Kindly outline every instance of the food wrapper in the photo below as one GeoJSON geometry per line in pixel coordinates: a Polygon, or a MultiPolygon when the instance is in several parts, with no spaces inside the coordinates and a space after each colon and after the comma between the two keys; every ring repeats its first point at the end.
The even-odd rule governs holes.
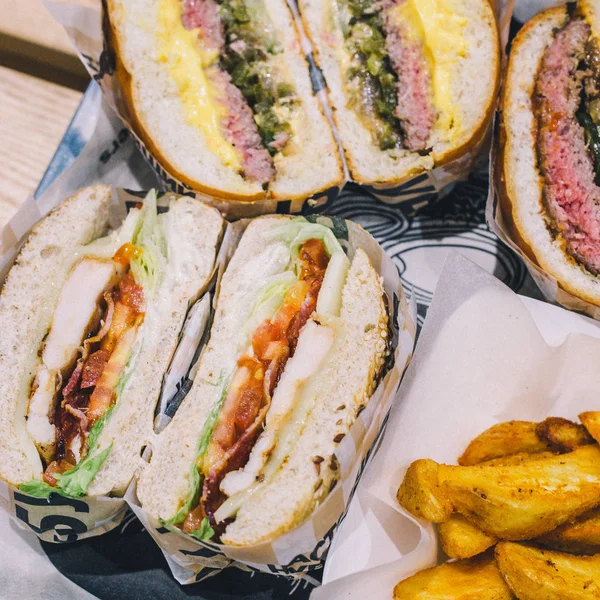
{"type": "MultiPolygon", "coordinates": [[[[568,309],[586,314],[600,321],[600,307],[584,300],[563,289],[555,278],[543,270],[520,246],[509,225],[510,219],[505,213],[506,208],[500,205],[499,198],[499,174],[497,170],[500,111],[495,116],[493,143],[489,162],[490,166],[489,189],[486,211],[486,219],[491,230],[507,245],[521,257],[532,277],[548,301],[557,303],[568,309]]],[[[538,12],[552,6],[560,4],[560,2],[544,0],[528,0],[519,4],[518,11],[520,17],[524,20],[529,20],[538,12]]]]}
{"type": "MultiPolygon", "coordinates": [[[[63,543],[100,535],[118,526],[127,512],[127,505],[124,499],[103,496],[74,498],[65,497],[57,493],[47,499],[30,496],[0,480],[0,506],[6,510],[20,527],[33,531],[44,541],[63,543]]],[[[32,227],[63,199],[55,190],[68,186],[69,176],[57,179],[57,187],[51,187],[37,201],[32,197],[28,199],[0,234],[0,284],[4,281],[18,251],[25,241],[32,227]]],[[[169,381],[178,382],[165,391],[168,396],[164,398],[164,413],[168,414],[172,403],[177,401],[177,390],[188,387],[184,384],[189,380],[189,371],[197,354],[192,352],[188,360],[180,361],[176,366],[173,361],[167,373],[169,381]]],[[[129,209],[144,201],[145,193],[132,194],[113,187],[113,209],[111,213],[111,228],[119,227],[129,209]]],[[[201,341],[202,329],[183,326],[176,353],[191,347],[195,350],[201,341]]],[[[165,194],[158,201],[159,211],[167,210],[170,194],[165,194]]],[[[197,291],[197,298],[204,296],[214,281],[212,277],[204,288],[197,291]]],[[[87,157],[79,158],[70,171],[78,173],[78,167],[87,157]]],[[[165,416],[159,414],[157,418],[162,423],[165,416]]]]}
{"type": "MultiPolygon", "coordinates": [[[[195,193],[198,198],[217,207],[227,218],[234,219],[257,216],[268,213],[312,213],[323,210],[332,203],[342,189],[343,183],[305,199],[295,200],[279,200],[267,199],[254,202],[230,202],[194,191],[166,170],[154,157],[132,128],[131,119],[115,74],[115,59],[113,51],[109,48],[105,29],[107,25],[101,0],[44,0],[46,6],[54,16],[65,28],[76,48],[81,59],[91,76],[101,87],[110,106],[119,116],[133,137],[138,148],[153,169],[163,189],[182,194],[195,193]]],[[[364,189],[385,203],[394,204],[402,203],[404,212],[413,212],[425,205],[446,195],[456,182],[465,179],[476,164],[483,151],[489,146],[490,129],[489,125],[473,142],[472,147],[462,156],[432,170],[411,177],[399,184],[364,185],[364,189]]],[[[332,127],[344,166],[345,179],[349,178],[344,156],[339,143],[339,136],[334,125],[323,76],[314,61],[312,47],[298,13],[296,0],[286,0],[295,18],[302,49],[308,62],[313,91],[320,103],[332,127]]],[[[497,16],[502,48],[506,46],[510,21],[514,6],[514,0],[492,0],[493,5],[497,16]]]]}
{"type": "Polygon", "coordinates": [[[575,419],[580,412],[598,408],[598,391],[600,384],[600,326],[590,319],[542,302],[518,296],[499,281],[457,253],[451,253],[445,264],[414,355],[391,412],[381,447],[362,479],[343,525],[332,545],[323,578],[324,585],[312,592],[311,600],[390,598],[397,582],[440,561],[435,526],[406,514],[396,501],[396,492],[410,463],[421,458],[430,458],[441,463],[454,464],[471,440],[492,425],[509,420],[540,421],[551,415],[575,419]]]}
{"type": "MultiPolygon", "coordinates": [[[[415,305],[409,306],[404,295],[397,268],[373,238],[364,229],[352,222],[330,217],[308,217],[332,229],[351,258],[355,249],[360,247],[367,253],[374,267],[382,276],[390,310],[393,351],[386,366],[388,370],[365,408],[337,448],[336,453],[340,466],[340,480],[324,501],[302,525],[270,542],[243,548],[233,547],[199,540],[178,530],[170,530],[144,512],[137,499],[135,481],[126,494],[127,502],[162,550],[168,561],[175,578],[182,584],[198,582],[229,566],[288,576],[300,579],[312,570],[321,568],[332,538],[343,519],[348,505],[375,443],[382,431],[404,370],[412,354],[416,330],[415,305]]],[[[217,261],[222,275],[249,220],[241,220],[228,226],[217,261]]]]}

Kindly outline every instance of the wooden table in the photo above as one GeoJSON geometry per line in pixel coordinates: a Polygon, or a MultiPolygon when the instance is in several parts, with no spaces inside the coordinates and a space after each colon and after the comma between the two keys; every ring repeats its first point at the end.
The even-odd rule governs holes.
{"type": "Polygon", "coordinates": [[[36,188],[73,115],[87,83],[87,76],[61,26],[55,22],[40,0],[0,0],[0,227],[4,226],[20,205],[36,188]]]}

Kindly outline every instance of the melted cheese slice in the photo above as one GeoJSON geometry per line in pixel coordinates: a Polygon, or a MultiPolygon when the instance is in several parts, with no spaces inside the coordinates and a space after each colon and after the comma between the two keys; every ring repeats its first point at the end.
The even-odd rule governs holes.
{"type": "Polygon", "coordinates": [[[178,88],[187,122],[201,132],[209,149],[217,155],[224,164],[239,171],[241,167],[240,159],[232,144],[225,140],[222,134],[221,121],[225,115],[223,107],[216,97],[216,91],[204,69],[218,60],[218,51],[202,49],[197,30],[187,30],[182,24],[182,12],[180,0],[161,0],[158,7],[157,60],[166,63],[170,73],[178,88]]]}
{"type": "Polygon", "coordinates": [[[439,129],[449,133],[449,142],[460,136],[462,129],[462,112],[455,100],[452,88],[452,83],[455,76],[454,64],[468,53],[468,44],[464,34],[464,29],[468,22],[458,9],[457,3],[452,0],[406,0],[393,9],[392,18],[399,26],[404,26],[411,38],[423,45],[431,70],[435,105],[439,113],[437,125],[439,129]]]}

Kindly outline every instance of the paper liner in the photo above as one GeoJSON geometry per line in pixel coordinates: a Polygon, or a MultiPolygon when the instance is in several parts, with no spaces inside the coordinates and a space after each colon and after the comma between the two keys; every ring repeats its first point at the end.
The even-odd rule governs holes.
{"type": "MultiPolygon", "coordinates": [[[[0,506],[7,510],[20,527],[31,529],[44,541],[63,543],[96,536],[109,531],[120,524],[127,510],[125,499],[102,496],[75,498],[64,497],[58,493],[52,494],[47,499],[30,496],[0,480],[0,506]]],[[[63,199],[51,188],[36,201],[32,197],[28,198],[17,213],[0,234],[0,285],[4,280],[19,250],[27,238],[32,227],[63,199]]],[[[111,228],[118,228],[129,210],[143,201],[146,193],[133,194],[113,187],[113,203],[110,219],[111,228]]],[[[184,328],[179,336],[179,343],[196,348],[203,332],[184,328]]],[[[172,379],[179,381],[179,387],[187,390],[189,365],[180,367],[179,372],[172,371],[171,365],[167,372],[172,372],[172,379]]],[[[203,287],[190,299],[190,303],[205,295],[214,283],[212,276],[203,287]]],[[[166,194],[157,200],[159,213],[167,209],[171,194],[166,194]]],[[[68,185],[68,175],[57,180],[58,187],[68,185]]],[[[166,415],[158,415],[159,423],[163,424],[169,420],[166,415]]],[[[165,410],[167,416],[172,408],[170,403],[165,410]]],[[[84,155],[80,161],[87,160],[84,155]]]]}
{"type": "Polygon", "coordinates": [[[519,297],[496,278],[454,251],[447,259],[413,357],[392,410],[381,447],[363,476],[345,521],[334,541],[326,564],[322,586],[311,593],[311,600],[382,598],[392,598],[394,586],[402,579],[444,560],[439,554],[435,526],[414,518],[402,509],[396,499],[397,490],[410,463],[421,458],[430,458],[441,463],[454,464],[472,439],[494,424],[510,420],[540,421],[551,415],[577,420],[578,413],[598,407],[597,392],[600,382],[600,338],[600,325],[584,317],[535,300],[519,297]]]}
{"type": "MultiPolygon", "coordinates": [[[[131,119],[115,74],[115,56],[107,44],[104,30],[107,26],[101,0],[71,0],[68,4],[57,0],[44,0],[46,6],[58,21],[63,25],[75,46],[82,61],[93,79],[99,83],[109,104],[126,125],[141,153],[154,171],[163,189],[182,194],[195,193],[198,198],[215,206],[230,220],[270,213],[311,213],[321,211],[336,198],[344,185],[335,186],[304,199],[280,200],[266,199],[254,202],[241,202],[229,201],[194,191],[163,167],[136,134],[131,124],[131,119]]],[[[387,204],[402,204],[405,212],[412,213],[425,205],[446,195],[455,183],[466,178],[475,165],[483,150],[489,146],[489,123],[471,149],[461,156],[429,171],[419,173],[398,184],[386,184],[365,186],[366,190],[387,204]]],[[[313,90],[329,121],[337,141],[346,179],[349,179],[346,162],[333,121],[324,78],[313,57],[313,50],[304,29],[295,0],[286,0],[293,14],[305,58],[308,63],[313,90]]],[[[490,0],[497,15],[501,37],[501,48],[505,48],[513,8],[515,0],[490,0]]]]}
{"type": "MultiPolygon", "coordinates": [[[[348,505],[377,438],[381,433],[403,372],[411,357],[416,331],[416,315],[414,303],[410,308],[406,301],[396,266],[371,236],[357,224],[337,218],[313,217],[312,219],[334,230],[351,258],[359,246],[367,253],[374,267],[382,277],[389,305],[393,338],[393,358],[388,365],[389,370],[345,437],[338,445],[335,453],[340,465],[340,480],[324,501],[313,513],[310,518],[295,529],[269,542],[243,548],[201,541],[178,530],[168,529],[142,509],[136,495],[136,484],[132,484],[126,495],[127,502],[165,554],[175,578],[182,584],[193,583],[215,574],[224,568],[230,566],[299,578],[311,570],[321,568],[332,538],[343,519],[348,505]]],[[[243,220],[229,225],[218,258],[219,266],[222,274],[249,220],[243,220]]]]}

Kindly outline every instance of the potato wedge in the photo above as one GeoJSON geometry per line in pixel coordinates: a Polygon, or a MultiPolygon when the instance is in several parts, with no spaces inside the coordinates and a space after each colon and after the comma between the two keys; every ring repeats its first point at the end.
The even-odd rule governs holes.
{"type": "Polygon", "coordinates": [[[539,438],[548,442],[551,448],[561,452],[568,452],[573,450],[578,447],[593,443],[594,440],[583,425],[558,417],[550,417],[537,425],[536,429],[536,433],[539,438]]]}
{"type": "Polygon", "coordinates": [[[510,421],[494,425],[472,440],[462,455],[458,458],[458,464],[462,466],[469,466],[500,457],[522,453],[535,453],[550,449],[548,442],[539,438],[536,433],[537,423],[522,421],[510,421]]]}
{"type": "Polygon", "coordinates": [[[441,523],[449,518],[453,510],[451,505],[441,491],[438,481],[438,465],[434,460],[422,459],[414,462],[410,465],[397,492],[397,498],[400,505],[417,518],[421,518],[433,523],[441,523]]]}
{"type": "Polygon", "coordinates": [[[578,554],[600,554],[600,507],[582,515],[572,522],[563,525],[552,531],[537,538],[535,541],[552,549],[578,554]]]}
{"type": "Polygon", "coordinates": [[[493,558],[486,556],[452,563],[446,563],[436,567],[421,571],[413,576],[397,584],[394,589],[394,600],[509,600],[513,597],[508,587],[503,580],[493,558]]]}
{"type": "Polygon", "coordinates": [[[569,554],[544,550],[521,544],[509,542],[501,542],[496,547],[495,554],[498,567],[508,585],[519,600],[589,600],[600,599],[600,555],[588,557],[573,556],[569,554]]]}
{"type": "Polygon", "coordinates": [[[550,457],[557,456],[557,453],[546,451],[545,452],[533,453],[534,454],[526,453],[521,453],[495,458],[480,464],[480,465],[495,466],[502,466],[519,465],[525,462],[530,463],[534,461],[545,459],[550,457]]]}
{"type": "Polygon", "coordinates": [[[579,414],[579,418],[589,433],[594,439],[598,443],[600,444],[600,411],[590,411],[579,414]]]}
{"type": "Polygon", "coordinates": [[[441,546],[446,555],[451,558],[458,559],[470,558],[482,553],[497,543],[497,539],[493,537],[489,536],[472,524],[464,517],[458,513],[453,513],[447,521],[438,525],[438,530],[441,546]]]}
{"type": "Polygon", "coordinates": [[[492,466],[484,464],[466,467],[438,465],[438,481],[442,493],[454,508],[485,533],[498,539],[523,540],[541,535],[600,505],[600,447],[594,444],[581,447],[568,454],[551,456],[541,459],[524,460],[521,464],[492,466]]]}

